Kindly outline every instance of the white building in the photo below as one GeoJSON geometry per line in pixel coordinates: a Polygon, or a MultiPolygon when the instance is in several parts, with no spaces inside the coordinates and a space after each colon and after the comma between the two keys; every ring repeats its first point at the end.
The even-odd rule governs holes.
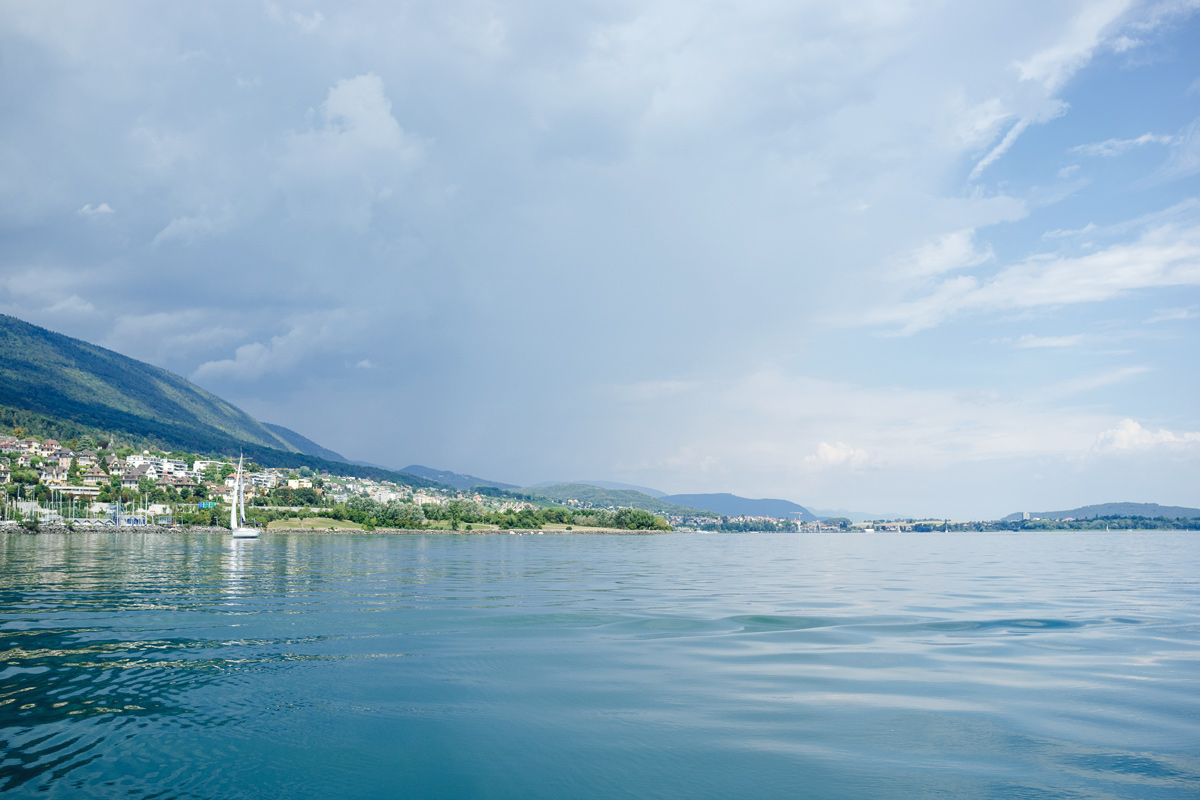
{"type": "Polygon", "coordinates": [[[250,481],[256,487],[269,490],[275,488],[279,482],[279,476],[271,472],[263,471],[265,472],[253,473],[250,476],[250,481]]]}
{"type": "Polygon", "coordinates": [[[175,475],[185,475],[188,471],[186,461],[182,459],[162,458],[156,460],[160,471],[166,474],[175,475]]]}

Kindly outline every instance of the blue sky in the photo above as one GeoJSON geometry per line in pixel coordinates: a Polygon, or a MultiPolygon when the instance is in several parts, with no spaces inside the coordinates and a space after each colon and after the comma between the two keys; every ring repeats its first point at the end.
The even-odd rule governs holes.
{"type": "Polygon", "coordinates": [[[782,497],[813,506],[978,517],[1123,499],[1200,506],[1200,394],[1196,375],[1200,286],[1200,11],[1194,2],[542,3],[450,2],[432,3],[6,3],[0,7],[0,310],[187,375],[266,421],[287,425],[348,456],[395,466],[416,462],[522,484],[554,479],[610,479],[677,492],[716,491],[782,497]]]}

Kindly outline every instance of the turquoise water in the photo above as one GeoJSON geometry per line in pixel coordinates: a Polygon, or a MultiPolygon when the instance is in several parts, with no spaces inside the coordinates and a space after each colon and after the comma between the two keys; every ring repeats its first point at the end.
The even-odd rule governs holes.
{"type": "Polygon", "coordinates": [[[0,535],[0,792],[13,797],[260,798],[1167,798],[1200,797],[1200,541],[1195,533],[516,536],[268,535],[239,543],[216,535],[0,535]]]}

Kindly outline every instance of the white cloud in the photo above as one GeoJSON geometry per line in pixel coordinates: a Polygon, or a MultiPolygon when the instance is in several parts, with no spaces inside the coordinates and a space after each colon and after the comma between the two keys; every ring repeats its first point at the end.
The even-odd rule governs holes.
{"type": "Polygon", "coordinates": [[[404,178],[423,157],[426,144],[402,128],[392,113],[392,104],[385,95],[383,81],[374,73],[339,81],[330,91],[320,109],[320,124],[303,133],[292,132],[286,138],[277,176],[293,210],[310,220],[328,222],[361,232],[369,223],[374,205],[389,198],[404,178]]]}
{"type": "Polygon", "coordinates": [[[1200,308],[1193,306],[1180,308],[1157,309],[1152,317],[1146,320],[1147,323],[1156,323],[1168,321],[1175,321],[1195,318],[1200,317],[1200,308]]]}
{"type": "Polygon", "coordinates": [[[63,268],[39,266],[20,269],[10,263],[0,274],[0,290],[16,297],[26,304],[45,306],[50,306],[80,292],[83,284],[88,284],[88,288],[94,288],[97,282],[103,282],[103,277],[97,278],[63,268]]]}
{"type": "Polygon", "coordinates": [[[667,472],[703,476],[709,476],[719,479],[727,479],[731,471],[724,467],[717,456],[703,452],[694,446],[685,445],[677,448],[674,452],[658,457],[648,457],[636,460],[618,462],[616,469],[622,472],[667,472]]]}
{"type": "Polygon", "coordinates": [[[1104,474],[1113,470],[1108,453],[1095,450],[1097,433],[1117,426],[1123,417],[1103,411],[1095,400],[1112,400],[1111,387],[1148,374],[1143,366],[1072,375],[1055,384],[998,377],[992,388],[969,391],[947,387],[916,388],[892,384],[863,385],[805,377],[772,368],[698,381],[679,381],[693,388],[654,400],[633,391],[619,407],[617,434],[612,479],[674,491],[726,491],[815,503],[828,499],[853,509],[876,499],[892,508],[948,508],[947,482],[961,486],[966,507],[1008,506],[995,511],[1008,514],[1022,503],[993,494],[1011,491],[1018,475],[1042,468],[1055,471],[1048,494],[1080,491],[1080,474],[1104,474]],[[1007,478],[993,486],[985,476],[1001,474],[1007,478]],[[945,504],[928,502],[934,496],[946,497],[945,504]],[[674,453],[679,457],[662,459],[660,453],[674,453]]]}
{"type": "Polygon", "coordinates": [[[961,113],[955,130],[961,146],[968,149],[981,148],[993,140],[1005,122],[1013,119],[1015,115],[998,97],[993,97],[961,113]]]}
{"type": "Polygon", "coordinates": [[[1135,138],[1129,139],[1119,139],[1113,138],[1097,143],[1081,145],[1071,148],[1068,152],[1091,156],[1100,156],[1109,157],[1119,155],[1131,149],[1148,144],[1161,144],[1168,145],[1175,142],[1175,136],[1147,133],[1135,138]]]}
{"type": "Polygon", "coordinates": [[[215,309],[192,309],[156,311],[146,313],[121,313],[112,321],[110,329],[97,343],[124,354],[163,366],[174,360],[186,361],[199,353],[228,346],[247,335],[226,313],[215,309]]]}
{"type": "Polygon", "coordinates": [[[1093,449],[1102,452],[1151,450],[1162,447],[1187,447],[1200,445],[1200,432],[1189,432],[1177,433],[1164,429],[1152,430],[1145,428],[1132,419],[1124,419],[1115,427],[1105,431],[1098,436],[1093,449]]]}
{"type": "Polygon", "coordinates": [[[306,359],[328,353],[354,338],[364,322],[340,310],[326,313],[315,313],[293,321],[287,334],[273,336],[269,340],[248,343],[237,347],[232,358],[210,361],[200,365],[191,376],[193,380],[230,379],[240,381],[253,381],[268,375],[289,373],[306,359]]]}
{"type": "Polygon", "coordinates": [[[848,465],[857,467],[867,462],[868,456],[865,450],[854,448],[842,442],[830,443],[822,441],[818,446],[815,454],[804,457],[806,463],[820,467],[834,467],[848,465]]]}
{"type": "Polygon", "coordinates": [[[994,260],[994,254],[990,246],[983,248],[976,247],[974,231],[967,229],[942,235],[916,249],[901,259],[901,274],[906,277],[934,275],[958,269],[976,266],[994,260]]]}
{"type": "Polygon", "coordinates": [[[1017,341],[1016,346],[1022,348],[1059,348],[1076,346],[1082,343],[1085,337],[1081,334],[1065,336],[1055,336],[1041,337],[1030,334],[1024,334],[1017,341]]]}
{"type": "Polygon", "coordinates": [[[1086,235],[1097,231],[1097,226],[1093,223],[1089,223],[1082,228],[1073,230],[1065,229],[1054,230],[1043,233],[1041,238],[1046,239],[1065,238],[1086,235]]]}
{"type": "Polygon", "coordinates": [[[1080,169],[1080,164],[1071,164],[1058,170],[1057,176],[1065,179],[1070,177],[1080,169]]]}
{"type": "Polygon", "coordinates": [[[1009,130],[1003,139],[986,155],[976,164],[969,176],[969,180],[975,180],[979,178],[984,170],[1009,150],[1023,131],[1031,124],[1032,120],[1024,118],[1017,121],[1009,130]]]}
{"type": "Polygon", "coordinates": [[[307,34],[315,32],[321,25],[324,20],[324,15],[319,11],[315,11],[310,15],[304,15],[298,12],[292,12],[290,16],[293,22],[302,32],[307,34]]]}
{"type": "Polygon", "coordinates": [[[1157,177],[1161,179],[1169,180],[1187,177],[1200,171],[1200,120],[1194,120],[1181,135],[1174,140],[1172,151],[1167,163],[1159,173],[1157,177]]]}
{"type": "Polygon", "coordinates": [[[1146,232],[1134,243],[1114,245],[1104,250],[1078,257],[1034,256],[1019,264],[1008,267],[986,280],[963,276],[945,280],[924,297],[877,310],[866,316],[866,321],[880,324],[899,323],[903,333],[910,333],[937,325],[948,317],[967,311],[981,312],[1106,301],[1138,289],[1200,285],[1200,228],[1165,225],[1146,232]]]}
{"type": "Polygon", "coordinates": [[[93,304],[76,294],[72,294],[57,301],[45,309],[45,313],[52,316],[59,315],[67,316],[94,315],[97,310],[93,304]]]}
{"type": "MultiPolygon", "coordinates": [[[[968,393],[949,389],[917,389],[900,386],[865,386],[796,376],[774,368],[706,381],[680,381],[691,389],[656,399],[622,387],[618,394],[631,414],[651,414],[643,430],[652,449],[655,437],[665,433],[668,440],[686,440],[691,454],[703,454],[719,460],[731,475],[779,470],[781,478],[801,482],[809,471],[830,466],[870,466],[874,468],[960,463],[986,459],[1086,452],[1099,429],[1112,423],[1112,417],[1061,405],[1065,398],[1132,378],[1145,370],[1136,368],[1102,374],[1077,376],[1059,384],[1029,387],[1011,395],[993,392],[968,393]]],[[[645,442],[630,442],[631,448],[645,449],[645,442]]]]}
{"type": "Polygon", "coordinates": [[[297,11],[288,11],[280,4],[271,0],[263,0],[264,11],[269,19],[278,24],[289,20],[301,33],[308,34],[315,32],[321,25],[324,20],[324,15],[319,11],[315,11],[308,16],[297,11]]]}
{"type": "Polygon", "coordinates": [[[1031,124],[1047,122],[1066,113],[1069,107],[1065,102],[1053,97],[1048,97],[1037,102],[1032,110],[1017,120],[998,144],[994,147],[977,163],[968,177],[970,181],[977,180],[985,169],[998,160],[1015,144],[1016,140],[1031,124]]]}
{"type": "Polygon", "coordinates": [[[1151,371],[1147,366],[1129,366],[1104,371],[1097,373],[1080,375],[1041,387],[1038,392],[1049,402],[1058,401],[1122,383],[1151,371]]]}
{"type": "Polygon", "coordinates": [[[1018,117],[1000,142],[976,163],[969,176],[970,181],[978,180],[986,169],[1004,155],[1031,124],[1047,122],[1065,113],[1068,106],[1055,96],[1072,76],[1090,61],[1096,49],[1104,43],[1106,36],[1132,7],[1132,0],[1105,0],[1089,4],[1072,19],[1057,41],[1014,65],[1022,81],[1038,87],[1036,91],[1010,100],[1011,114],[1018,117]]]}
{"type": "Polygon", "coordinates": [[[105,202],[95,206],[91,204],[87,204],[78,210],[78,214],[84,216],[91,216],[112,214],[116,211],[105,202]]]}
{"type": "Polygon", "coordinates": [[[77,272],[53,266],[41,265],[30,267],[0,264],[0,313],[7,313],[33,323],[46,326],[54,330],[94,341],[94,334],[103,324],[109,310],[108,305],[96,299],[97,286],[103,287],[109,280],[100,269],[94,274],[77,272]]]}
{"type": "Polygon", "coordinates": [[[290,346],[287,337],[273,337],[269,344],[256,342],[240,346],[236,349],[234,358],[207,362],[199,366],[192,376],[192,380],[200,380],[225,377],[246,380],[256,379],[270,372],[283,371],[297,362],[303,353],[299,350],[290,346]]]}
{"type": "Polygon", "coordinates": [[[1005,514],[1028,504],[1016,499],[1029,490],[1046,498],[1105,495],[1112,480],[1099,486],[1088,479],[1122,472],[1112,453],[1094,450],[1097,432],[1115,427],[1123,417],[1098,410],[1114,396],[1104,388],[1132,374],[1079,375],[1060,385],[998,379],[993,390],[965,391],[956,389],[854,384],[806,378],[771,369],[701,382],[690,396],[628,405],[619,418],[631,435],[619,438],[610,478],[669,491],[729,491],[744,495],[788,498],[804,504],[831,503],[859,510],[874,500],[904,513],[1005,514]],[[656,454],[677,452],[669,464],[656,454]],[[1096,388],[1090,395],[1082,393],[1085,383],[1096,388]],[[1045,480],[1030,477],[1044,470],[1045,480]]]}
{"type": "Polygon", "coordinates": [[[1089,3],[1071,22],[1061,37],[1053,45],[1038,52],[1016,65],[1023,80],[1039,82],[1050,91],[1057,91],[1082,67],[1090,61],[1095,50],[1104,40],[1104,34],[1134,5],[1130,0],[1105,0],[1101,2],[1089,3]]]}
{"type": "Polygon", "coordinates": [[[1136,39],[1123,35],[1117,37],[1110,42],[1110,46],[1114,52],[1123,53],[1135,48],[1143,44],[1141,40],[1136,39]]]}
{"type": "Polygon", "coordinates": [[[173,219],[153,238],[153,245],[157,246],[170,241],[178,241],[191,245],[201,239],[223,233],[234,227],[236,218],[231,209],[227,209],[216,215],[211,215],[203,210],[198,214],[190,216],[181,216],[173,219]]]}

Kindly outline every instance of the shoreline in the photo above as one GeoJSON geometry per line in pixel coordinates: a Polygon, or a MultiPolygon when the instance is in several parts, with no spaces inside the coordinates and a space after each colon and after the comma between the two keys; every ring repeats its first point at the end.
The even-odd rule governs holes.
{"type": "MultiPolygon", "coordinates": [[[[491,529],[483,530],[413,529],[378,528],[372,531],[347,528],[262,528],[259,534],[311,534],[330,535],[335,534],[358,535],[546,535],[664,535],[684,533],[698,533],[723,536],[725,532],[701,531],[626,530],[598,528],[550,529],[491,529]]],[[[189,534],[196,533],[230,535],[230,529],[218,526],[168,526],[78,527],[73,530],[61,525],[43,526],[37,531],[29,531],[17,525],[0,525],[0,535],[77,534],[104,533],[132,533],[150,535],[189,534]]],[[[1175,532],[1195,533],[1200,531],[1194,528],[1136,528],[1107,531],[1060,529],[1035,530],[951,531],[954,535],[991,534],[1051,534],[1055,533],[1104,534],[1175,532]]],[[[852,530],[820,532],[824,535],[851,535],[864,533],[852,530]]],[[[923,535],[944,533],[940,531],[922,532],[887,532],[891,535],[914,534],[923,535]]],[[[789,535],[789,532],[763,532],[749,531],[745,533],[789,535]]],[[[818,532],[800,531],[790,535],[818,532]]]]}
{"type": "MultiPolygon", "coordinates": [[[[346,528],[265,528],[260,530],[260,534],[286,534],[299,533],[328,535],[333,534],[366,535],[380,534],[391,535],[562,535],[566,534],[607,535],[658,535],[675,533],[675,531],[637,530],[624,530],[597,528],[551,529],[502,529],[470,530],[378,528],[372,531],[346,528]]],[[[113,527],[82,527],[71,529],[65,526],[41,526],[38,531],[30,531],[18,526],[0,526],[0,533],[33,535],[46,534],[133,533],[163,535],[170,534],[211,533],[230,534],[230,529],[217,526],[189,526],[171,527],[154,525],[113,527]]]]}

